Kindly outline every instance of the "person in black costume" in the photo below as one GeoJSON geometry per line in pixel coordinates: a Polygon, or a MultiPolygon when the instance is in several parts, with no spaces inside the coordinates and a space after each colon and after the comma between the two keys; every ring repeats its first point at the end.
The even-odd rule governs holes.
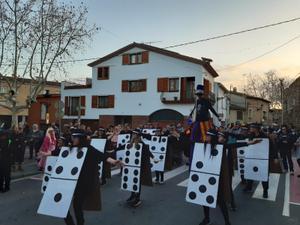
{"type": "Polygon", "coordinates": [[[11,164],[12,154],[11,149],[9,146],[9,137],[7,131],[1,130],[0,131],[0,192],[6,192],[10,190],[11,170],[11,164]]]}
{"type": "MultiPolygon", "coordinates": [[[[207,143],[211,144],[211,149],[209,150],[213,150],[217,144],[222,144],[223,146],[223,153],[222,157],[220,174],[218,194],[217,203],[219,206],[223,215],[225,221],[225,225],[230,225],[229,214],[228,215],[227,203],[225,203],[231,201],[231,196],[229,180],[228,162],[226,158],[226,151],[230,149],[235,148],[246,146],[253,144],[259,143],[260,141],[259,140],[248,142],[241,142],[237,143],[227,144],[226,136],[224,133],[220,132],[219,133],[215,130],[214,129],[210,129],[207,133],[207,143]]],[[[204,214],[204,218],[200,224],[201,225],[207,225],[211,223],[210,220],[210,208],[205,206],[203,206],[204,214]]]]}
{"type": "MultiPolygon", "coordinates": [[[[74,132],[72,135],[72,147],[78,147],[79,149],[87,147],[87,151],[86,155],[79,177],[73,198],[73,206],[77,225],[84,225],[84,217],[83,210],[101,210],[100,186],[99,177],[98,165],[100,161],[104,161],[108,162],[113,165],[118,165],[122,166],[123,164],[119,161],[109,157],[107,155],[100,152],[90,145],[88,143],[86,135],[84,133],[80,133],[74,132]]],[[[69,210],[67,217],[65,219],[65,223],[68,225],[75,225],[74,221],[69,210]]]]}

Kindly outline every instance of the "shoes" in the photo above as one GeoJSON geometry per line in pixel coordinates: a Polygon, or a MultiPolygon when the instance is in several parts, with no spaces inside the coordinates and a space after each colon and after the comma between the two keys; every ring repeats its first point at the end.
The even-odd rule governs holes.
{"type": "Polygon", "coordinates": [[[142,201],[140,199],[136,198],[131,204],[131,206],[136,208],[137,207],[141,205],[142,201]]]}
{"type": "Polygon", "coordinates": [[[161,184],[161,185],[165,183],[162,179],[160,182],[159,180],[159,184],[161,184]]]}
{"type": "Polygon", "coordinates": [[[263,193],[263,198],[266,198],[264,199],[268,198],[268,191],[266,189],[263,193]]]}
{"type": "Polygon", "coordinates": [[[159,182],[156,178],[154,181],[154,184],[158,184],[159,182]]]}
{"type": "Polygon", "coordinates": [[[203,221],[198,225],[210,225],[211,223],[209,219],[203,219],[203,221]]]}
{"type": "Polygon", "coordinates": [[[101,185],[104,185],[108,182],[106,180],[102,180],[101,183],[101,185]]]}

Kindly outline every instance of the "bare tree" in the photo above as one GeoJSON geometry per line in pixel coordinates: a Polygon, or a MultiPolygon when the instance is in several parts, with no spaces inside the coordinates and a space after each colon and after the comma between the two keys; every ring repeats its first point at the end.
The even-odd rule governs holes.
{"type": "Polygon", "coordinates": [[[75,52],[83,47],[86,41],[90,39],[97,29],[95,25],[89,25],[87,21],[87,8],[81,3],[78,7],[71,3],[64,3],[64,1],[52,0],[0,0],[0,82],[5,84],[8,91],[0,94],[2,100],[0,107],[3,107],[11,111],[13,124],[17,123],[17,114],[22,111],[30,107],[37,97],[43,90],[49,76],[52,72],[65,68],[64,60],[68,60],[73,57],[75,52]],[[17,101],[16,98],[18,91],[25,81],[20,78],[30,78],[31,82],[30,91],[25,104],[17,101]]]}
{"type": "Polygon", "coordinates": [[[279,75],[276,71],[271,70],[261,75],[255,74],[256,75],[252,74],[245,75],[247,78],[247,82],[244,88],[246,94],[266,99],[270,101],[271,101],[271,108],[281,108],[282,102],[281,94],[281,90],[282,90],[289,86],[290,82],[291,82],[288,78],[284,78],[279,75]]]}

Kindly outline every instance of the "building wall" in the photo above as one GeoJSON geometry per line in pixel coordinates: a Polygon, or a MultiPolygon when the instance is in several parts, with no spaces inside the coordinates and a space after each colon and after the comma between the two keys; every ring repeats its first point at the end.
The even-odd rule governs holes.
{"type": "MultiPolygon", "coordinates": [[[[121,115],[144,116],[148,116],[155,111],[159,109],[172,109],[177,111],[186,116],[189,115],[193,107],[193,104],[163,104],[160,99],[161,93],[157,91],[157,78],[162,77],[195,77],[195,84],[202,84],[204,77],[209,80],[213,81],[213,77],[207,74],[207,73],[202,66],[152,52],[149,52],[149,63],[136,65],[122,65],[122,57],[121,55],[104,62],[96,67],[92,68],[92,88],[88,89],[82,89],[64,90],[64,86],[62,84],[61,97],[62,101],[64,101],[65,96],[86,96],[86,112],[82,119],[97,119],[103,115],[121,115]],[[115,108],[101,109],[91,109],[91,95],[115,95],[115,108]],[[136,80],[139,79],[147,79],[147,92],[121,92],[121,86],[122,80],[136,80]],[[110,69],[109,76],[109,80],[97,80],[97,67],[102,67],[107,65],[110,69]]],[[[140,49],[134,48],[126,53],[133,53],[143,51],[140,49]]],[[[64,118],[75,118],[77,117],[66,116],[64,118]]]]}
{"type": "MultiPolygon", "coordinates": [[[[216,101],[214,105],[215,110],[221,115],[221,119],[225,122],[226,125],[230,120],[229,115],[230,114],[229,112],[230,100],[224,89],[220,87],[221,86],[217,83],[215,83],[214,90],[215,88],[216,101]]],[[[214,122],[216,122],[215,120],[214,122]]]]}
{"type": "Polygon", "coordinates": [[[247,96],[247,111],[245,121],[248,123],[260,123],[267,124],[269,121],[269,107],[270,103],[261,100],[249,98],[247,96]]]}

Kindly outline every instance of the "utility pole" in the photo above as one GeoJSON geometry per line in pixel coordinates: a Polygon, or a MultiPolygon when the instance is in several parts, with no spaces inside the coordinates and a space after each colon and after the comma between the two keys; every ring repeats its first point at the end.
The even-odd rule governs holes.
{"type": "Polygon", "coordinates": [[[284,113],[283,100],[283,83],[284,79],[283,78],[278,80],[280,80],[280,87],[281,101],[281,109],[282,107],[281,116],[281,125],[283,125],[283,117],[284,113]]]}

